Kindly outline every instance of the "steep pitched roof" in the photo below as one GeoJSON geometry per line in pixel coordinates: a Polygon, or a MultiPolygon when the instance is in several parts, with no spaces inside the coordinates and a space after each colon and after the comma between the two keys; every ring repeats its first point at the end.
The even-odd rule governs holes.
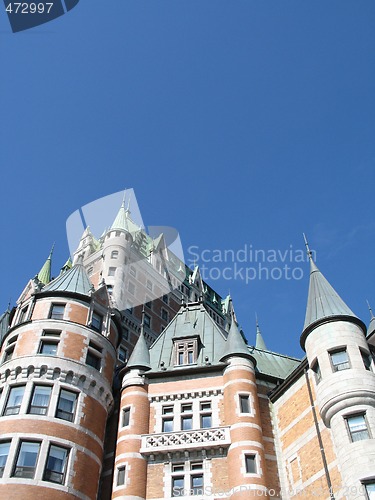
{"type": "Polygon", "coordinates": [[[267,350],[267,348],[263,338],[261,332],[258,321],[257,316],[256,319],[256,343],[255,347],[258,349],[265,350],[267,350]]]}
{"type": "Polygon", "coordinates": [[[363,323],[346,304],[330,284],[317,267],[312,258],[311,252],[309,252],[310,262],[310,279],[308,296],[305,320],[303,332],[301,338],[301,345],[304,349],[304,343],[309,332],[319,323],[331,319],[342,319],[346,320],[350,319],[364,329],[366,328],[363,323]]]}
{"type": "Polygon", "coordinates": [[[54,244],[47,259],[41,269],[37,275],[39,281],[45,285],[49,283],[51,280],[51,263],[54,246],[54,244]]]}
{"type": "Polygon", "coordinates": [[[89,295],[93,289],[93,285],[90,281],[85,269],[82,263],[82,257],[80,257],[77,262],[72,268],[61,274],[54,280],[42,289],[43,292],[57,291],[70,292],[86,295],[89,295]]]}
{"type": "Polygon", "coordinates": [[[151,369],[150,360],[150,353],[148,348],[146,342],[143,331],[142,331],[134,348],[126,366],[126,368],[140,368],[148,370],[151,369]]]}
{"type": "Polygon", "coordinates": [[[228,336],[226,342],[220,361],[225,361],[228,357],[235,356],[245,357],[249,358],[253,358],[250,353],[249,349],[235,321],[233,313],[232,316],[232,320],[228,336]]]}
{"type": "Polygon", "coordinates": [[[179,339],[190,338],[197,338],[199,343],[199,349],[197,363],[193,366],[202,366],[219,363],[222,354],[225,346],[226,338],[225,332],[215,323],[202,303],[191,303],[183,306],[169,324],[159,336],[150,348],[150,362],[153,370],[158,371],[163,367],[165,369],[177,369],[180,367],[175,367],[174,358],[174,342],[179,339]]]}
{"type": "Polygon", "coordinates": [[[141,228],[138,226],[131,220],[129,207],[125,207],[125,199],[124,199],[114,221],[111,227],[111,231],[115,229],[126,231],[132,233],[138,232],[141,228]]]}

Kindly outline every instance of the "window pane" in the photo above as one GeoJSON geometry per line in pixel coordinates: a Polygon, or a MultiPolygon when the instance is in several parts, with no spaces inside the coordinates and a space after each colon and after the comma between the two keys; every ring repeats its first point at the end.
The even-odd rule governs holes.
{"type": "Polygon", "coordinates": [[[246,472],[249,473],[256,473],[256,462],[255,455],[247,455],[245,456],[246,468],[246,472]]]}
{"type": "Polygon", "coordinates": [[[56,417],[62,419],[69,421],[73,421],[75,408],[76,398],[77,400],[77,394],[66,390],[61,390],[56,413],[56,417]]]}
{"type": "Polygon", "coordinates": [[[125,408],[123,411],[123,426],[128,426],[130,421],[130,408],[125,408]]]}
{"type": "Polygon", "coordinates": [[[162,426],[162,432],[173,432],[173,419],[163,419],[162,426]]]}
{"type": "Polygon", "coordinates": [[[56,355],[57,349],[58,344],[54,342],[46,342],[42,341],[40,349],[40,351],[38,351],[42,354],[49,355],[56,355]]]}
{"type": "Polygon", "coordinates": [[[347,354],[346,350],[342,350],[337,352],[331,353],[331,358],[335,371],[338,371],[350,368],[348,355],[347,354]]]}
{"type": "Polygon", "coordinates": [[[208,428],[212,427],[212,418],[210,414],[206,414],[208,415],[202,415],[201,418],[201,427],[204,428],[208,428]]]}
{"type": "Polygon", "coordinates": [[[180,476],[176,477],[172,477],[172,497],[179,497],[184,495],[184,477],[180,476]]]}
{"type": "Polygon", "coordinates": [[[32,399],[28,413],[45,415],[47,412],[47,408],[48,408],[51,391],[51,387],[39,386],[35,386],[32,399]]]}
{"type": "Polygon", "coordinates": [[[249,396],[245,395],[240,395],[240,407],[241,413],[250,413],[250,409],[249,396]]]}
{"type": "Polygon", "coordinates": [[[91,325],[95,330],[100,331],[102,326],[103,317],[100,315],[96,313],[93,313],[92,318],[91,325]]]}
{"type": "Polygon", "coordinates": [[[16,466],[14,472],[14,476],[16,477],[33,478],[34,476],[36,463],[39,451],[40,444],[31,442],[22,442],[19,451],[16,466]]]}
{"type": "Polygon", "coordinates": [[[68,450],[51,444],[47,461],[46,467],[44,475],[44,480],[58,483],[62,484],[64,479],[64,475],[68,452],[68,450]]]}
{"type": "Polygon", "coordinates": [[[22,401],[25,388],[24,386],[20,387],[13,387],[10,392],[9,395],[7,405],[5,410],[4,415],[11,415],[18,414],[19,412],[22,401]]]}
{"type": "Polygon", "coordinates": [[[125,467],[119,467],[118,470],[117,483],[118,487],[120,485],[124,485],[125,483],[125,467]]]}
{"type": "Polygon", "coordinates": [[[86,364],[98,370],[100,369],[100,359],[99,357],[94,355],[93,353],[89,351],[87,354],[86,360],[86,364]]]}
{"type": "Polygon", "coordinates": [[[366,491],[368,496],[370,500],[375,500],[375,483],[368,483],[370,484],[366,484],[366,491]]]}
{"type": "Polygon", "coordinates": [[[201,474],[197,475],[195,475],[191,477],[191,494],[194,495],[202,495],[203,493],[203,475],[201,474]]]}
{"type": "Polygon", "coordinates": [[[54,304],[51,309],[50,318],[55,319],[63,319],[65,306],[66,305],[54,304]]]}
{"type": "Polygon", "coordinates": [[[183,417],[181,420],[181,429],[184,430],[192,430],[192,417],[183,417]]]}
{"type": "Polygon", "coordinates": [[[347,420],[351,436],[353,442],[368,439],[369,435],[366,422],[364,415],[356,415],[358,416],[348,417],[347,420]]]}
{"type": "Polygon", "coordinates": [[[4,443],[0,443],[0,477],[2,477],[5,466],[9,452],[10,446],[10,442],[2,442],[4,443]]]}

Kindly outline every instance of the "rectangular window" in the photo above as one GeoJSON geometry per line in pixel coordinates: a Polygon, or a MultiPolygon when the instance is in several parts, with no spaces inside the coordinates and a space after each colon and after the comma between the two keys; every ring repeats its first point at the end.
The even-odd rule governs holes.
{"type": "Polygon", "coordinates": [[[28,306],[24,308],[23,308],[20,313],[19,320],[18,322],[21,323],[25,322],[27,320],[28,306]]]}
{"type": "Polygon", "coordinates": [[[9,394],[7,404],[4,411],[4,416],[9,415],[14,415],[19,413],[24,393],[25,387],[26,386],[21,386],[17,387],[12,387],[9,394]]]}
{"type": "Polygon", "coordinates": [[[146,283],[147,289],[148,289],[152,291],[153,287],[153,285],[151,281],[149,280],[148,279],[146,283]]]}
{"type": "Polygon", "coordinates": [[[342,350],[335,351],[330,353],[331,361],[334,373],[335,372],[343,370],[348,369],[349,369],[350,365],[348,355],[346,349],[342,349],[342,350]]]}
{"type": "Polygon", "coordinates": [[[63,484],[64,482],[65,473],[68,455],[68,450],[64,448],[55,445],[51,445],[49,451],[47,459],[46,466],[44,473],[43,480],[60,484],[63,484]]]}
{"type": "Polygon", "coordinates": [[[130,422],[130,411],[131,411],[130,407],[126,407],[128,408],[123,409],[123,419],[122,426],[124,427],[129,426],[130,422]]]}
{"type": "Polygon", "coordinates": [[[91,327],[95,330],[99,332],[101,331],[102,327],[103,320],[103,316],[95,312],[93,312],[91,322],[91,327]]]}
{"type": "Polygon", "coordinates": [[[201,402],[200,405],[200,420],[201,428],[208,428],[212,427],[212,417],[211,402],[201,402]]]}
{"type": "Polygon", "coordinates": [[[255,454],[248,454],[246,455],[245,456],[245,461],[246,473],[257,473],[256,456],[255,454]]]}
{"type": "Polygon", "coordinates": [[[193,495],[203,495],[204,493],[203,474],[195,474],[191,475],[191,487],[190,494],[193,495]]]}
{"type": "Polygon", "coordinates": [[[192,430],[193,426],[193,421],[192,404],[185,404],[181,406],[181,412],[182,416],[181,417],[181,430],[192,430]]]}
{"type": "Polygon", "coordinates": [[[126,362],[127,356],[127,349],[123,347],[120,346],[118,350],[118,357],[119,361],[124,362],[122,363],[126,362]]]}
{"type": "Polygon", "coordinates": [[[6,442],[0,442],[0,478],[3,477],[3,474],[10,448],[10,441],[6,442]]]}
{"type": "Polygon", "coordinates": [[[59,396],[56,413],[55,417],[72,422],[74,419],[77,398],[78,394],[64,389],[62,389],[59,396]]]}
{"type": "Polygon", "coordinates": [[[196,363],[197,355],[197,341],[195,338],[193,341],[189,340],[182,341],[175,344],[176,360],[176,365],[188,365],[196,363]]]}
{"type": "Polygon", "coordinates": [[[130,274],[134,277],[136,277],[136,270],[134,266],[130,266],[130,274]]]}
{"type": "Polygon", "coordinates": [[[168,295],[167,294],[163,295],[163,299],[162,297],[164,303],[168,304],[168,295]]]}
{"type": "Polygon", "coordinates": [[[316,384],[319,384],[321,380],[322,376],[321,377],[321,372],[320,367],[318,361],[317,361],[313,364],[312,369],[313,373],[314,371],[315,376],[316,384]]]}
{"type": "Polygon", "coordinates": [[[150,328],[151,326],[151,317],[149,315],[145,314],[144,315],[144,324],[145,326],[150,328]]]}
{"type": "Polygon", "coordinates": [[[42,335],[44,337],[60,337],[61,333],[61,330],[43,330],[42,335]]]}
{"type": "Polygon", "coordinates": [[[4,362],[11,360],[13,356],[15,348],[15,345],[12,345],[6,349],[5,352],[4,356],[3,361],[4,362]]]}
{"type": "Polygon", "coordinates": [[[164,309],[162,309],[161,312],[161,316],[164,321],[168,322],[168,312],[164,309]]]}
{"type": "Polygon", "coordinates": [[[117,470],[117,486],[120,486],[125,484],[125,474],[126,470],[125,466],[119,466],[117,470]]]}
{"type": "Polygon", "coordinates": [[[365,484],[365,487],[368,499],[371,500],[375,500],[375,481],[373,482],[369,482],[365,484]]]}
{"type": "Polygon", "coordinates": [[[111,277],[115,276],[115,274],[116,268],[114,267],[110,267],[108,271],[108,276],[111,277]]]}
{"type": "Polygon", "coordinates": [[[100,370],[101,362],[101,358],[90,351],[87,352],[86,360],[86,364],[94,368],[99,371],[100,370]]]}
{"type": "Polygon", "coordinates": [[[133,295],[135,295],[135,287],[134,283],[130,282],[128,284],[128,291],[133,295]]]}
{"type": "Polygon", "coordinates": [[[46,415],[47,413],[51,392],[51,387],[47,386],[35,386],[34,388],[32,397],[28,413],[33,414],[46,415]]]}
{"type": "Polygon", "coordinates": [[[370,354],[362,350],[360,350],[364,366],[366,370],[371,371],[372,371],[371,364],[371,358],[370,354]]]}
{"type": "Polygon", "coordinates": [[[123,328],[123,338],[126,340],[128,340],[129,336],[129,329],[127,328],[123,328]]]}
{"type": "Polygon", "coordinates": [[[63,304],[52,304],[49,317],[51,319],[62,320],[64,317],[65,305],[63,304]]]}
{"type": "Polygon", "coordinates": [[[240,412],[243,413],[251,413],[250,403],[250,399],[249,395],[241,395],[239,396],[240,406],[240,412]]]}
{"type": "Polygon", "coordinates": [[[58,344],[58,342],[54,341],[50,341],[42,340],[39,347],[39,353],[44,355],[55,356],[57,352],[58,344]]]}
{"type": "Polygon", "coordinates": [[[359,415],[355,415],[346,417],[346,420],[352,442],[354,442],[362,440],[369,439],[369,433],[364,413],[359,415]]]}
{"type": "Polygon", "coordinates": [[[173,418],[163,418],[162,423],[162,432],[173,432],[173,418]]]}
{"type": "Polygon", "coordinates": [[[13,477],[30,478],[34,478],[35,470],[39,452],[40,447],[40,443],[36,442],[21,441],[21,444],[19,449],[15,467],[13,473],[13,477]]]}

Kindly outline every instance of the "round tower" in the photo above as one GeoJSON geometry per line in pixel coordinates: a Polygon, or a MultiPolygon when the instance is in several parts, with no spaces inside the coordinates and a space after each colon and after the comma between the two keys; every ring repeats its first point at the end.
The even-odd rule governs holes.
{"type": "Polygon", "coordinates": [[[123,372],[122,390],[120,408],[120,414],[116,452],[112,499],[120,498],[122,500],[145,500],[147,483],[147,459],[140,454],[142,434],[149,434],[149,423],[150,405],[148,395],[148,387],[144,373],[151,368],[150,363],[149,351],[142,331],[126,367],[123,372]]]}
{"type": "Polygon", "coordinates": [[[107,291],[105,287],[94,292],[80,260],[75,266],[35,293],[23,294],[9,330],[3,342],[0,375],[1,396],[0,403],[0,474],[0,497],[27,500],[37,497],[70,500],[79,498],[96,499],[103,455],[103,443],[106,421],[113,404],[111,386],[120,326],[109,307],[107,291]]]}
{"type": "Polygon", "coordinates": [[[230,426],[231,444],[229,448],[227,457],[228,467],[229,485],[231,489],[231,500],[243,500],[254,497],[268,498],[264,449],[255,373],[256,362],[250,353],[232,315],[232,321],[224,354],[220,360],[228,364],[224,371],[223,379],[224,383],[224,402],[225,424],[230,426]]]}
{"type": "Polygon", "coordinates": [[[301,338],[301,346],[306,352],[310,370],[314,375],[317,401],[321,417],[325,425],[331,429],[342,478],[342,489],[338,492],[333,492],[336,498],[367,498],[364,485],[367,479],[375,476],[375,440],[370,438],[375,437],[375,376],[369,348],[365,336],[366,328],[364,324],[348,307],[318,269],[309,251],[310,261],[310,281],[305,323],[301,338]]]}

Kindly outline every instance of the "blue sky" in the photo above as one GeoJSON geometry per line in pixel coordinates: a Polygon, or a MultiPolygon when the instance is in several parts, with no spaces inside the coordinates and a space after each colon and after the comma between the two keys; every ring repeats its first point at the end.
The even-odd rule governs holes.
{"type": "MultiPolygon", "coordinates": [[[[179,230],[187,258],[192,245],[202,250],[238,250],[251,245],[254,250],[303,250],[302,232],[306,232],[316,253],[318,266],[351,308],[367,322],[369,318],[365,298],[375,305],[374,246],[375,242],[373,206],[375,172],[375,5],[373,1],[229,0],[82,0],[71,12],[44,26],[13,35],[4,12],[0,12],[0,131],[2,268],[1,309],[17,299],[27,280],[38,272],[55,240],[54,271],[56,275],[69,254],[64,226],[68,216],[78,208],[94,200],[127,187],[134,187],[145,224],[173,226],[179,230]]],[[[239,320],[251,344],[255,337],[254,315],[256,310],[268,348],[299,356],[299,338],[303,325],[308,285],[308,263],[291,263],[305,271],[301,279],[254,279],[246,284],[244,278],[209,280],[222,296],[230,290],[239,320]]],[[[255,268],[258,263],[250,260],[242,265],[255,268]]]]}

